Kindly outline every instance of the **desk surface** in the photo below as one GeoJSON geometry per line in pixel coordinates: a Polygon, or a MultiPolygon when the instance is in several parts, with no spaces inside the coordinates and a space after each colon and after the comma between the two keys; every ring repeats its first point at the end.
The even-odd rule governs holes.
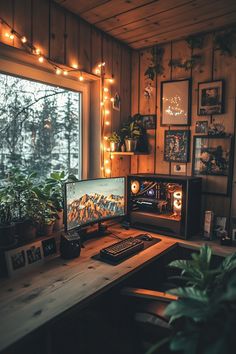
{"type": "MultiPolygon", "coordinates": [[[[152,234],[154,236],[161,238],[162,242],[158,243],[125,261],[119,265],[114,266],[92,259],[91,256],[95,255],[103,247],[117,241],[111,236],[107,236],[101,239],[87,240],[79,258],[69,261],[62,260],[59,257],[38,268],[32,273],[20,276],[16,278],[0,280],[0,352],[25,336],[70,309],[74,306],[84,306],[89,300],[105,291],[155,259],[166,251],[179,243],[189,247],[198,247],[203,242],[185,241],[163,236],[152,234]]],[[[117,233],[122,232],[122,237],[135,236],[141,232],[137,230],[123,230],[119,226],[110,228],[117,233]]],[[[235,248],[229,247],[222,248],[215,247],[216,253],[223,255],[229,254],[233,252],[235,248]]]]}

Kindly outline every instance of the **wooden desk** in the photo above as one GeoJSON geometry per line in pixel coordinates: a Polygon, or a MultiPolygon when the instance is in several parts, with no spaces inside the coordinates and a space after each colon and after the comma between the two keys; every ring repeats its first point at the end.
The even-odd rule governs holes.
{"type": "MultiPolygon", "coordinates": [[[[98,253],[101,248],[117,241],[111,236],[87,241],[80,257],[70,261],[63,260],[58,257],[29,274],[15,279],[4,279],[0,283],[0,351],[2,351],[11,345],[37,329],[51,321],[75,306],[81,307],[87,304],[89,300],[97,296],[140,269],[180,243],[182,245],[193,248],[199,247],[202,242],[193,242],[185,241],[153,234],[155,236],[161,237],[162,241],[125,261],[119,265],[113,266],[91,259],[92,256],[98,253]]],[[[117,233],[122,233],[122,237],[135,236],[141,232],[133,229],[127,231],[117,226],[110,228],[117,233]]],[[[223,252],[216,251],[216,253],[225,254],[232,253],[234,249],[230,247],[226,247],[223,252]]]]}

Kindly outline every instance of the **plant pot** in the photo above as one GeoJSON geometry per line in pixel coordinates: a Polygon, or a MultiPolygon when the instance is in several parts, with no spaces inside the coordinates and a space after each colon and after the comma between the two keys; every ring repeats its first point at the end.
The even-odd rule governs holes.
{"type": "Polygon", "coordinates": [[[126,140],[125,138],[125,143],[126,151],[129,152],[134,152],[136,149],[137,144],[137,140],[136,139],[128,138],[126,140]]]}
{"type": "Polygon", "coordinates": [[[42,224],[41,226],[41,230],[42,236],[50,236],[53,232],[54,222],[50,223],[52,224],[42,224]]]}
{"type": "Polygon", "coordinates": [[[64,222],[62,221],[64,221],[63,218],[63,210],[61,210],[57,212],[57,217],[53,226],[53,231],[59,231],[63,229],[64,222]]]}
{"type": "Polygon", "coordinates": [[[16,223],[16,233],[21,241],[28,242],[29,242],[35,239],[36,237],[36,230],[37,232],[36,226],[31,221],[27,220],[24,221],[16,223]]]}
{"type": "Polygon", "coordinates": [[[15,225],[16,224],[12,223],[8,225],[0,225],[0,246],[3,247],[9,246],[13,244],[15,240],[15,225]]]}
{"type": "Polygon", "coordinates": [[[111,152],[115,152],[119,151],[119,143],[111,142],[110,143],[110,150],[111,152]]]}

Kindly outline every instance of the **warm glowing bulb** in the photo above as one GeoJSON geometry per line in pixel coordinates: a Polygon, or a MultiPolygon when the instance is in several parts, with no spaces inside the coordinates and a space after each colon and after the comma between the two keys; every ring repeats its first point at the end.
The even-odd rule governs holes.
{"type": "Polygon", "coordinates": [[[114,156],[112,155],[109,157],[112,159],[114,159],[114,156]]]}
{"type": "Polygon", "coordinates": [[[99,68],[103,66],[105,66],[105,62],[101,63],[98,65],[99,68]]]}
{"type": "Polygon", "coordinates": [[[100,106],[104,106],[104,102],[103,101],[100,103],[102,105],[100,106]]]}
{"type": "Polygon", "coordinates": [[[63,75],[67,76],[68,75],[68,71],[64,70],[63,73],[63,75]]]}
{"type": "Polygon", "coordinates": [[[35,54],[38,55],[42,54],[41,53],[40,49],[38,48],[35,49],[35,54]]]}
{"type": "Polygon", "coordinates": [[[104,167],[102,165],[101,170],[104,170],[104,167]]]}
{"type": "Polygon", "coordinates": [[[108,100],[108,96],[104,96],[104,99],[105,101],[108,100]]]}
{"type": "Polygon", "coordinates": [[[41,55],[38,59],[39,62],[42,63],[44,62],[44,57],[42,56],[41,55]]]}
{"type": "Polygon", "coordinates": [[[59,75],[61,74],[62,70],[60,68],[56,68],[56,74],[59,75]]]}
{"type": "Polygon", "coordinates": [[[103,151],[104,147],[104,146],[101,142],[100,147],[103,151]]]}
{"type": "Polygon", "coordinates": [[[110,124],[110,122],[109,121],[105,121],[105,125],[109,126],[110,124]]]}
{"type": "Polygon", "coordinates": [[[5,37],[9,38],[10,36],[9,32],[6,32],[5,35],[5,37]]]}
{"type": "Polygon", "coordinates": [[[105,93],[109,92],[109,89],[107,87],[104,87],[104,92],[107,92],[105,93]]]}
{"type": "Polygon", "coordinates": [[[96,75],[100,75],[101,73],[101,72],[99,68],[98,67],[95,71],[95,72],[96,75]]]}
{"type": "Polygon", "coordinates": [[[115,101],[114,97],[111,97],[110,101],[113,102],[115,101]]]}
{"type": "Polygon", "coordinates": [[[27,39],[24,35],[21,39],[22,44],[23,43],[26,43],[27,41],[27,39]]]}
{"type": "Polygon", "coordinates": [[[108,137],[106,136],[104,136],[104,140],[107,141],[108,139],[108,137]]]}
{"type": "Polygon", "coordinates": [[[111,84],[114,83],[114,78],[110,78],[109,81],[111,84]]]}
{"type": "Polygon", "coordinates": [[[105,66],[105,62],[104,63],[103,61],[102,66],[105,66]]]}
{"type": "Polygon", "coordinates": [[[105,160],[105,164],[109,164],[109,160],[105,160]]]}
{"type": "Polygon", "coordinates": [[[82,75],[82,73],[79,77],[79,81],[83,81],[84,79],[82,75]]]}
{"type": "Polygon", "coordinates": [[[106,109],[104,113],[105,113],[105,115],[111,114],[110,113],[110,111],[106,109]]]}
{"type": "Polygon", "coordinates": [[[106,174],[111,174],[111,169],[108,168],[105,170],[106,174]]]}
{"type": "Polygon", "coordinates": [[[72,66],[74,69],[78,69],[78,65],[75,63],[73,63],[72,66]]]}

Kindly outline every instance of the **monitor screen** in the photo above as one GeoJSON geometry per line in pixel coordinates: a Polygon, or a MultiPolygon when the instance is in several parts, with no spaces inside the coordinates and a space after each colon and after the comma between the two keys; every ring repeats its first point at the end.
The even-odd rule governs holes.
{"type": "Polygon", "coordinates": [[[125,215],[125,177],[118,177],[116,178],[111,178],[105,179],[105,178],[90,180],[86,180],[65,184],[65,226],[67,231],[83,226],[125,215]]]}

